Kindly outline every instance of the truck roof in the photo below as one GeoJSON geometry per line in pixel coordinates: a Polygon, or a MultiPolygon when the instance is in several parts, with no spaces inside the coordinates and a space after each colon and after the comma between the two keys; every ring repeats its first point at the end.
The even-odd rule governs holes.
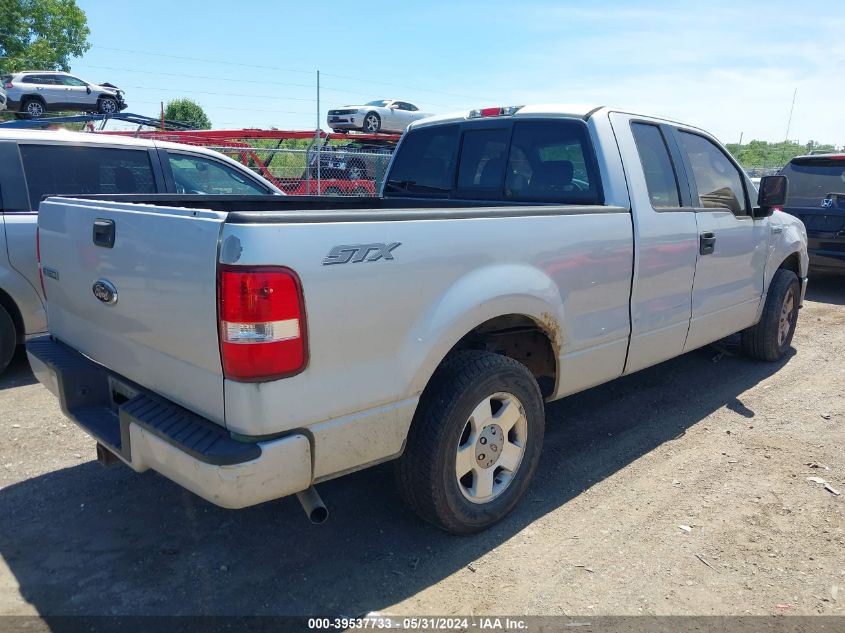
{"type": "MultiPolygon", "coordinates": [[[[632,109],[591,104],[546,103],[548,104],[534,104],[519,106],[517,112],[510,116],[516,118],[542,115],[553,116],[564,116],[588,119],[594,115],[600,113],[618,112],[645,118],[658,120],[696,130],[709,135],[705,130],[676,119],[660,115],[642,113],[632,109]]],[[[429,117],[411,123],[408,129],[443,123],[463,121],[467,120],[470,111],[463,111],[429,117]]]]}

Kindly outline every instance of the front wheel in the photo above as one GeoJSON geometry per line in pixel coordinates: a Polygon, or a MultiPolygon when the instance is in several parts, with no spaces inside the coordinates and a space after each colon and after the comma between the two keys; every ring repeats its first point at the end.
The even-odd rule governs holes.
{"type": "Polygon", "coordinates": [[[446,531],[456,534],[471,534],[487,528],[499,521],[513,509],[525,493],[539,461],[544,431],[543,399],[536,381],[525,366],[507,357],[483,351],[465,351],[448,358],[435,373],[422,396],[409,433],[405,453],[396,463],[396,480],[400,493],[410,508],[425,520],[446,531]]]}
{"type": "Polygon", "coordinates": [[[104,114],[115,114],[118,110],[118,105],[116,100],[109,97],[105,97],[100,99],[98,103],[98,107],[99,113],[104,114]]]}
{"type": "Polygon", "coordinates": [[[760,321],[754,326],[743,331],[741,335],[741,341],[743,352],[750,357],[761,360],[774,361],[781,359],[789,348],[796,328],[800,298],[800,282],[794,272],[779,268],[772,279],[760,321]]]}
{"type": "Polygon", "coordinates": [[[378,114],[374,112],[369,112],[365,117],[363,127],[363,131],[369,133],[378,133],[381,127],[381,120],[378,114]]]}

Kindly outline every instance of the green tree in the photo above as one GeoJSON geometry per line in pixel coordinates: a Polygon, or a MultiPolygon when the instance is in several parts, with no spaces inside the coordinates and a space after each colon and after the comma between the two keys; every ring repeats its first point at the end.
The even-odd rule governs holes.
{"type": "Polygon", "coordinates": [[[765,141],[753,140],[741,146],[735,143],[728,143],[726,146],[729,152],[735,157],[742,167],[746,169],[763,168],[779,168],[796,156],[816,152],[830,152],[835,151],[834,145],[810,141],[805,144],[800,144],[795,141],[785,141],[769,143],[765,141]]]}
{"type": "Polygon", "coordinates": [[[188,123],[199,129],[211,129],[211,122],[199,104],[187,98],[170,100],[166,106],[164,116],[166,120],[178,121],[188,123]]]}
{"type": "Polygon", "coordinates": [[[25,69],[69,71],[69,58],[82,56],[91,47],[88,42],[89,30],[85,14],[77,5],[75,0],[0,0],[0,69],[0,74],[14,72],[25,69]]]}

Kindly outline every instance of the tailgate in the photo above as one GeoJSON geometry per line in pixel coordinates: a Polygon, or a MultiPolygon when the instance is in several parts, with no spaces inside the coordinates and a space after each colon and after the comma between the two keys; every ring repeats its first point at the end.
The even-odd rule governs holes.
{"type": "Polygon", "coordinates": [[[51,335],[116,373],[218,423],[224,424],[223,383],[217,331],[216,270],[218,240],[226,214],[203,210],[53,198],[42,203],[39,212],[40,253],[48,305],[48,320],[51,335]],[[113,246],[109,246],[109,232],[113,231],[113,246]]]}

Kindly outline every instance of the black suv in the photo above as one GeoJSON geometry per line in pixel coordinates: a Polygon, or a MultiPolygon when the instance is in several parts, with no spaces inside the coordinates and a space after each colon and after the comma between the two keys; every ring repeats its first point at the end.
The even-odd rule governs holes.
{"type": "Polygon", "coordinates": [[[802,220],[807,230],[810,264],[813,269],[823,271],[845,272],[845,154],[812,154],[793,158],[780,172],[788,177],[788,194],[784,210],[802,220]]]}

